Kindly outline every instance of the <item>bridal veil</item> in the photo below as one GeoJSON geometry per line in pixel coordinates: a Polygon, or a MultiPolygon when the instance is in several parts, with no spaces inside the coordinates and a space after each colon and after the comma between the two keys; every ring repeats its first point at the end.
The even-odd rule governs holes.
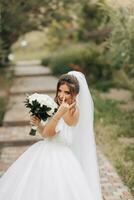
{"type": "Polygon", "coordinates": [[[102,200],[101,188],[100,183],[99,171],[97,161],[96,146],[95,141],[93,124],[94,116],[94,106],[92,98],[87,83],[86,79],[83,73],[76,71],[71,71],[67,73],[76,77],[79,83],[80,90],[79,93],[76,98],[77,106],[78,104],[80,114],[78,123],[77,124],[74,128],[73,138],[72,149],[80,163],[83,169],[87,179],[90,188],[94,196],[94,200],[102,200]]]}

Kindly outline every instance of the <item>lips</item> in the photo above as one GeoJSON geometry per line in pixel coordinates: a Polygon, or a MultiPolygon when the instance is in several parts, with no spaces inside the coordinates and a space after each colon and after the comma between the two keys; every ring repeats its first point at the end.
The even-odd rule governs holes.
{"type": "Polygon", "coordinates": [[[59,99],[57,100],[61,103],[63,101],[59,99]]]}
{"type": "Polygon", "coordinates": [[[63,101],[64,100],[59,98],[59,101],[63,101]]]}

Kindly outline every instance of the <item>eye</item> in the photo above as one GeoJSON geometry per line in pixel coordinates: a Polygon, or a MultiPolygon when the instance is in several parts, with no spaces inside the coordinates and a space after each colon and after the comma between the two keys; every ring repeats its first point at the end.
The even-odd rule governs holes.
{"type": "Polygon", "coordinates": [[[66,94],[70,94],[70,92],[66,92],[66,94]]]}

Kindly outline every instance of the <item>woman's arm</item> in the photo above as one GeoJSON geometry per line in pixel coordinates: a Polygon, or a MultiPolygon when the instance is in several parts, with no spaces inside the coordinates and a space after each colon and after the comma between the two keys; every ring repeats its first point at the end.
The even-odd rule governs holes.
{"type": "Polygon", "coordinates": [[[57,112],[45,125],[44,127],[42,124],[41,124],[39,119],[36,118],[38,117],[31,117],[31,123],[37,126],[38,127],[39,127],[38,129],[41,135],[41,136],[45,138],[54,136],[56,134],[55,129],[58,122],[61,118],[61,117],[65,115],[66,112],[67,114],[67,111],[74,107],[75,103],[75,102],[70,105],[69,105],[63,101],[65,101],[65,98],[64,98],[62,103],[59,108],[57,112]]]}
{"type": "Polygon", "coordinates": [[[77,106],[69,110],[68,111],[65,115],[64,118],[65,122],[70,126],[75,126],[77,123],[79,119],[79,109],[77,106]]]}
{"type": "MultiPolygon", "coordinates": [[[[52,117],[54,118],[52,118],[44,125],[40,123],[38,127],[38,129],[40,133],[42,136],[43,137],[45,138],[54,136],[56,134],[55,129],[58,122],[61,118],[63,115],[59,112],[58,112],[52,117]]],[[[67,115],[64,118],[65,122],[70,126],[75,126],[77,124],[79,117],[79,113],[78,106],[73,113],[72,110],[69,110],[67,115]]]]}
{"type": "Polygon", "coordinates": [[[62,113],[61,112],[57,112],[45,125],[44,127],[40,127],[40,134],[43,135],[41,136],[45,138],[54,136],[56,134],[55,129],[58,122],[61,118],[62,117],[62,113]]]}
{"type": "Polygon", "coordinates": [[[33,125],[37,126],[37,129],[41,136],[45,138],[47,137],[51,137],[55,135],[56,134],[55,129],[58,122],[64,113],[62,113],[64,112],[60,110],[62,109],[58,110],[56,114],[47,122],[45,123],[47,124],[42,123],[40,119],[39,118],[35,116],[31,116],[30,119],[30,124],[33,125]]]}

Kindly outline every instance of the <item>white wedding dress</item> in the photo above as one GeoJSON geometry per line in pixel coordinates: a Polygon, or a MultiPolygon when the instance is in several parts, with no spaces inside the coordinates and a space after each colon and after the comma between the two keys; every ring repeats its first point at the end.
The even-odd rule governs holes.
{"type": "Polygon", "coordinates": [[[90,186],[87,181],[87,178],[81,165],[72,150],[73,130],[75,128],[69,126],[65,123],[63,118],[61,118],[56,127],[56,135],[51,138],[46,138],[36,143],[31,146],[14,162],[0,179],[0,200],[96,200],[93,195],[90,189],[90,186]]]}

